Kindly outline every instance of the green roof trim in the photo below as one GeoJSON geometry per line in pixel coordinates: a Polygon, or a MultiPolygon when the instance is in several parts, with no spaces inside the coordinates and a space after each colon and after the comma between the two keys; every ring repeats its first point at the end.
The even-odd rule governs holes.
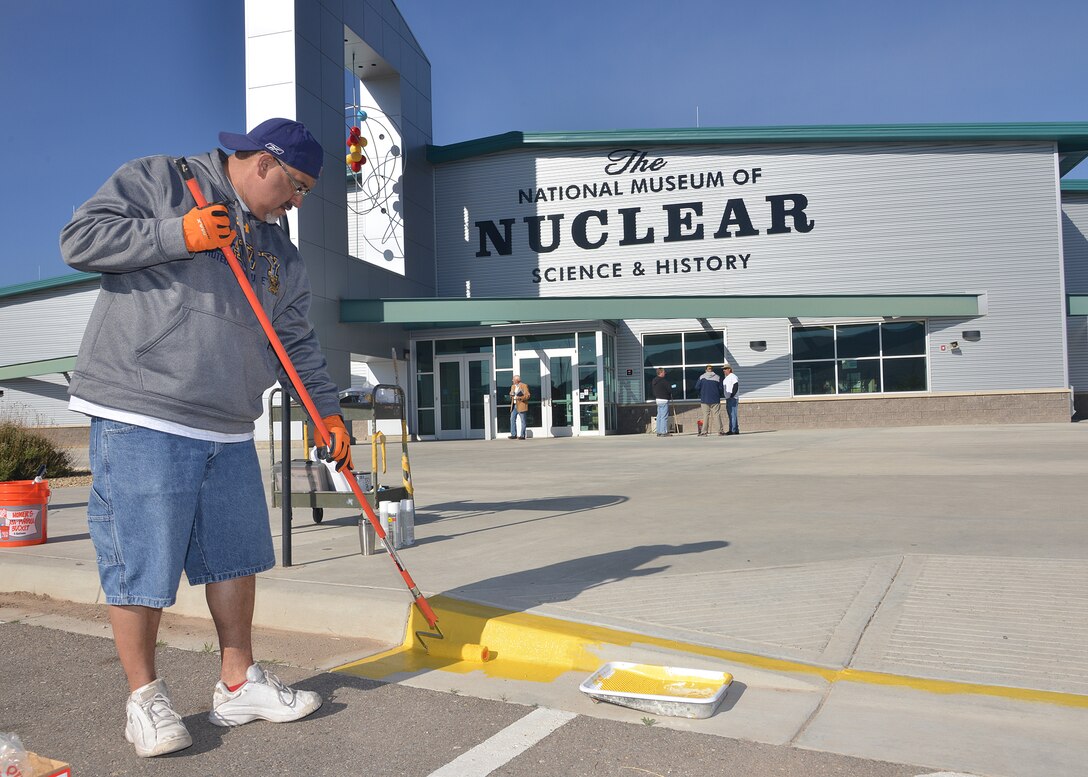
{"type": "Polygon", "coordinates": [[[428,147],[427,159],[435,165],[503,151],[532,148],[551,148],[642,144],[647,145],[791,143],[1002,141],[1050,141],[1056,143],[1062,158],[1062,175],[1088,156],[1088,122],[1045,122],[1041,123],[979,123],[957,124],[867,125],[764,126],[730,128],[699,128],[539,133],[511,132],[448,145],[428,147]]]}
{"type": "Polygon", "coordinates": [[[77,356],[69,356],[57,358],[0,366],[0,381],[4,381],[50,374],[71,372],[74,368],[77,356]]]}
{"type": "Polygon", "coordinates": [[[1077,316],[1088,315],[1088,295],[1067,295],[1067,315],[1072,316],[1077,316]]]}
{"type": "Polygon", "coordinates": [[[1070,180],[1061,180],[1061,192],[1088,192],[1088,179],[1070,179],[1070,180]]]}
{"type": "Polygon", "coordinates": [[[340,305],[340,323],[382,323],[418,326],[466,325],[600,319],[651,318],[763,318],[889,316],[928,317],[971,317],[986,314],[986,294],[913,294],[909,295],[819,295],[635,297],[493,298],[342,299],[340,305]]]}
{"type": "Polygon", "coordinates": [[[80,272],[43,280],[8,286],[0,288],[0,298],[8,297],[86,282],[100,278],[100,273],[84,273],[80,272]]]}

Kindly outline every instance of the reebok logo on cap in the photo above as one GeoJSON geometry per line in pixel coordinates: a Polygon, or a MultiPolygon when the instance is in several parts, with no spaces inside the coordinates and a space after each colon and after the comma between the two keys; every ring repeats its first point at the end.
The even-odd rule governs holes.
{"type": "Polygon", "coordinates": [[[289,119],[281,118],[273,118],[263,122],[245,134],[223,132],[219,133],[219,141],[225,148],[236,151],[260,151],[270,153],[285,164],[315,179],[319,178],[324,158],[324,153],[321,146],[303,124],[289,119]]]}

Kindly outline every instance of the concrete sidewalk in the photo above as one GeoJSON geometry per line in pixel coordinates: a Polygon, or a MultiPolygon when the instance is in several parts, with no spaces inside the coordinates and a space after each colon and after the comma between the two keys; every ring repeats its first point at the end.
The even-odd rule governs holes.
{"type": "MultiPolygon", "coordinates": [[[[1088,537],[1083,496],[1088,476],[1088,427],[1074,424],[769,432],[705,438],[692,435],[419,443],[409,446],[417,498],[417,543],[399,555],[424,593],[499,608],[482,617],[531,624],[518,637],[485,630],[500,658],[486,665],[365,663],[351,671],[394,681],[638,721],[635,711],[590,703],[576,689],[587,673],[581,660],[537,676],[523,664],[544,661],[550,639],[582,634],[595,662],[630,660],[728,670],[737,678],[721,711],[709,720],[661,720],[661,724],[753,740],[991,775],[1079,775],[1088,756],[1088,666],[1083,645],[1088,634],[1088,537]]],[[[360,557],[355,511],[327,511],[320,526],[296,508],[292,568],[277,567],[260,577],[257,621],[268,626],[378,638],[392,646],[401,642],[412,601],[387,554],[360,557]]],[[[86,488],[55,489],[49,509],[49,543],[27,548],[0,548],[0,586],[79,601],[98,600],[97,571],[85,524],[86,488]]],[[[201,595],[184,587],[179,612],[206,615],[201,595]]]]}

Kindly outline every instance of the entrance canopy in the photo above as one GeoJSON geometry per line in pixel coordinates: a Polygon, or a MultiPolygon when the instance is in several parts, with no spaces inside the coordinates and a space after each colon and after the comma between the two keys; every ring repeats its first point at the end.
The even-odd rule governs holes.
{"type": "Polygon", "coordinates": [[[677,296],[597,297],[341,299],[339,320],[343,323],[388,323],[410,328],[423,328],[592,319],[753,318],[825,317],[974,317],[986,314],[986,293],[957,294],[857,295],[677,296]]]}
{"type": "Polygon", "coordinates": [[[75,368],[76,356],[58,358],[4,365],[0,366],[0,381],[36,377],[51,374],[68,374],[75,368]]]}

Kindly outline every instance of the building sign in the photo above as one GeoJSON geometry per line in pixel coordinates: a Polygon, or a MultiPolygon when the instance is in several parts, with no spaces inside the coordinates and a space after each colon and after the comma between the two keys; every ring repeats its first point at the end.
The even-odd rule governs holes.
{"type": "Polygon", "coordinates": [[[463,296],[470,281],[473,297],[707,296],[940,293],[978,286],[978,273],[1019,272],[1018,262],[1039,247],[1008,226],[1023,220],[1017,199],[994,204],[993,190],[1015,190],[1053,212],[1055,190],[1043,168],[1053,164],[1053,150],[1026,144],[891,143],[660,144],[620,141],[610,146],[530,146],[438,164],[435,168],[435,244],[439,296],[463,296]],[[949,268],[975,268],[953,277],[949,268]],[[937,225],[957,224],[953,232],[937,225]]]}
{"type": "Polygon", "coordinates": [[[667,157],[652,157],[641,149],[614,149],[601,159],[595,179],[587,181],[542,181],[509,189],[509,212],[473,220],[477,260],[497,260],[529,252],[540,257],[539,265],[528,270],[533,284],[551,284],[578,281],[744,271],[756,261],[757,250],[734,249],[735,239],[762,235],[807,234],[816,227],[808,196],[798,191],[775,192],[767,187],[773,179],[762,167],[716,168],[672,172],[667,157]],[[652,246],[657,256],[626,261],[601,260],[608,249],[652,246]],[[762,180],[759,193],[747,188],[762,180]],[[547,260],[554,253],[563,260],[552,263],[547,260]]]}

